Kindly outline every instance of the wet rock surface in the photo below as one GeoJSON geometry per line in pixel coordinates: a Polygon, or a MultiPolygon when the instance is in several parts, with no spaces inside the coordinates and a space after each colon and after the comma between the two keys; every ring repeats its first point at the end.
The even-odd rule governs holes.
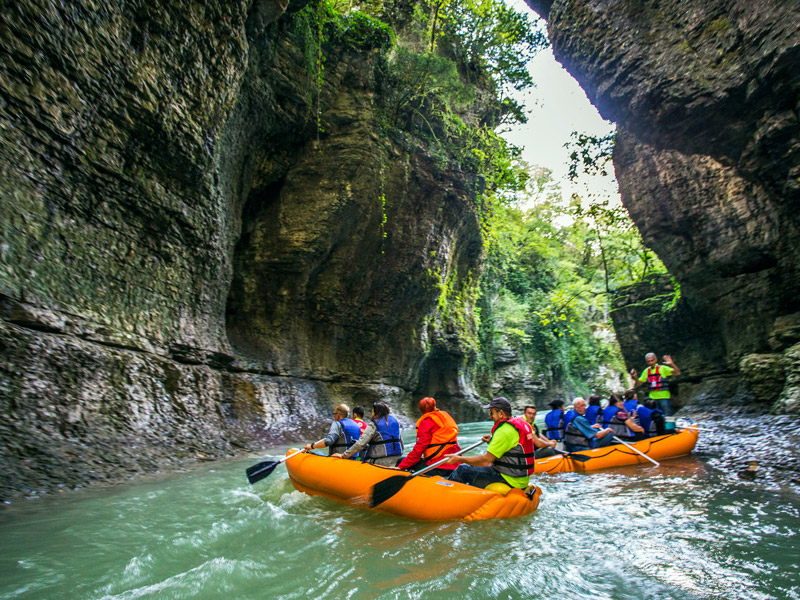
{"type": "Polygon", "coordinates": [[[728,477],[746,481],[775,490],[785,489],[796,493],[800,492],[800,431],[794,418],[788,415],[767,415],[744,408],[728,410],[709,410],[699,405],[691,405],[681,410],[675,417],[689,416],[703,428],[711,431],[701,431],[694,453],[710,467],[725,473],[728,477]]]}

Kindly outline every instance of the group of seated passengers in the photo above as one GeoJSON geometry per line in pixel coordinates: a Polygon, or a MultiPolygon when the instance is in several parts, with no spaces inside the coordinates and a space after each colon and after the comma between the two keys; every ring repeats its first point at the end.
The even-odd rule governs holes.
{"type": "Polygon", "coordinates": [[[550,403],[551,410],[545,417],[545,433],[550,440],[563,440],[566,450],[570,452],[602,447],[612,444],[616,438],[625,441],[636,441],[652,436],[666,434],[664,414],[657,406],[654,400],[648,399],[639,405],[635,390],[629,389],[622,395],[615,393],[611,394],[605,407],[601,408],[601,396],[591,396],[588,403],[582,398],[574,398],[572,409],[565,412],[563,400],[555,400],[550,403]]]}

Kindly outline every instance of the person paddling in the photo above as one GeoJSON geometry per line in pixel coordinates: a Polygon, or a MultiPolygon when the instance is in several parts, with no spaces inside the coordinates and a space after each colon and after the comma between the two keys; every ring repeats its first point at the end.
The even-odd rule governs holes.
{"type": "Polygon", "coordinates": [[[307,450],[329,447],[329,455],[346,451],[355,441],[359,439],[361,432],[360,428],[354,420],[348,418],[349,412],[349,407],[344,404],[340,404],[333,410],[333,419],[328,434],[321,440],[311,443],[305,445],[304,449],[307,450]]]}
{"type": "Polygon", "coordinates": [[[343,453],[336,453],[331,456],[338,458],[351,459],[364,449],[362,462],[384,466],[394,466],[397,461],[397,457],[402,456],[403,446],[400,436],[399,424],[396,418],[390,414],[390,409],[385,403],[377,402],[373,404],[371,421],[356,442],[343,453]]]}
{"type": "Polygon", "coordinates": [[[512,418],[512,411],[510,403],[506,398],[499,397],[494,399],[484,408],[489,409],[489,416],[495,424],[490,434],[481,438],[489,444],[487,452],[482,455],[469,457],[452,455],[447,458],[449,464],[459,464],[450,476],[448,480],[483,488],[493,483],[503,483],[513,488],[526,489],[529,484],[529,477],[534,471],[534,459],[535,449],[533,439],[533,431],[529,424],[521,417],[512,418]]]}
{"type": "MultiPolygon", "coordinates": [[[[410,453],[397,464],[397,468],[403,470],[417,471],[430,465],[447,455],[459,451],[460,447],[457,442],[458,427],[451,415],[447,412],[437,408],[435,399],[430,396],[420,399],[419,408],[422,414],[416,424],[417,439],[414,446],[410,453]]],[[[427,474],[448,477],[457,466],[448,464],[431,470],[427,474]]]]}

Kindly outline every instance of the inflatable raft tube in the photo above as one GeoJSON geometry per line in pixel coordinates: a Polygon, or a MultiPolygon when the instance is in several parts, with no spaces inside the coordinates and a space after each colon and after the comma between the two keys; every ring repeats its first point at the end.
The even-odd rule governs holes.
{"type": "MultiPolygon", "coordinates": [[[[558,455],[535,460],[535,473],[556,473],[578,471],[588,471],[643,463],[650,464],[645,458],[624,445],[618,444],[600,448],[573,453],[590,457],[590,461],[580,462],[565,455],[558,455]]],[[[674,434],[653,437],[631,444],[637,449],[656,461],[679,457],[690,454],[696,445],[699,433],[697,428],[689,426],[674,434]]]]}
{"type": "MultiPolygon", "coordinates": [[[[373,486],[380,481],[405,472],[383,467],[347,460],[307,453],[303,453],[286,460],[290,480],[296,489],[308,494],[321,496],[340,503],[401,517],[423,521],[467,521],[525,516],[537,509],[542,491],[532,486],[526,491],[499,485],[500,491],[487,490],[449,481],[440,477],[415,477],[405,484],[399,492],[375,508],[370,508],[370,497],[373,486]]],[[[289,449],[287,455],[297,450],[289,449]]]]}

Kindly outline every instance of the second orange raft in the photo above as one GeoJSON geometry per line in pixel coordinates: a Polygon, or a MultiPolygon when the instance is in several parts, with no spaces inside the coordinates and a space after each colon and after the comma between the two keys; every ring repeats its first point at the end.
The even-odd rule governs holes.
{"type": "MultiPolygon", "coordinates": [[[[643,463],[650,464],[647,460],[635,451],[621,444],[617,444],[606,447],[572,453],[590,457],[590,459],[582,462],[573,459],[566,455],[558,455],[535,460],[535,473],[556,473],[576,471],[588,471],[643,463]]],[[[657,461],[687,455],[694,449],[698,438],[698,432],[697,428],[687,427],[674,434],[652,437],[629,445],[657,461]]]]}

